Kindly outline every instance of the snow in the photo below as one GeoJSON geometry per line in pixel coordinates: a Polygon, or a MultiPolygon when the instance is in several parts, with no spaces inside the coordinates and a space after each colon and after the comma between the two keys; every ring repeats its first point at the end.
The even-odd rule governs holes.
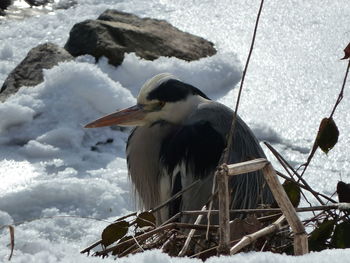
{"type": "MultiPolygon", "coordinates": [[[[8,74],[25,56],[31,48],[48,41],[64,46],[72,25],[85,19],[94,19],[107,8],[113,8],[143,16],[165,19],[182,30],[205,37],[215,43],[219,53],[211,57],[192,62],[162,57],[154,61],[145,61],[129,53],[120,67],[114,68],[103,58],[95,66],[93,57],[83,56],[44,71],[44,82],[34,87],[24,87],[0,105],[0,225],[15,224],[15,249],[12,262],[115,262],[113,258],[101,259],[78,254],[80,250],[98,239],[102,229],[116,218],[135,209],[128,179],[124,153],[128,131],[108,128],[84,129],[85,124],[105,114],[134,104],[140,87],[146,79],[161,72],[170,72],[184,81],[200,88],[212,98],[232,107],[237,95],[237,87],[248,52],[259,1],[182,1],[153,0],[146,1],[78,0],[74,7],[67,9],[26,9],[22,20],[15,16],[0,20],[0,84],[4,81],[8,74]]],[[[350,18],[350,2],[345,0],[309,1],[293,0],[287,1],[267,1],[264,7],[255,47],[245,84],[239,114],[251,127],[259,139],[269,141],[293,165],[298,166],[306,160],[321,119],[329,114],[339,92],[345,70],[345,62],[339,60],[350,37],[348,22],[350,18]]],[[[350,181],[349,143],[350,102],[347,89],[345,95],[334,117],[340,131],[339,143],[326,155],[318,151],[304,177],[316,190],[331,195],[334,191],[338,180],[350,181]]],[[[210,258],[209,263],[234,262],[313,262],[348,262],[350,249],[340,250],[329,250],[297,257],[267,253],[243,253],[230,257],[210,258]]],[[[158,251],[149,251],[118,260],[118,262],[201,262],[195,259],[173,258],[158,251]]],[[[0,234],[0,261],[6,261],[10,251],[8,229],[3,227],[0,234]]],[[[55,1],[53,8],[69,4],[69,0],[55,1]]],[[[269,159],[277,166],[274,157],[264,148],[269,159]]],[[[26,8],[24,1],[16,1],[16,5],[26,8]]]]}

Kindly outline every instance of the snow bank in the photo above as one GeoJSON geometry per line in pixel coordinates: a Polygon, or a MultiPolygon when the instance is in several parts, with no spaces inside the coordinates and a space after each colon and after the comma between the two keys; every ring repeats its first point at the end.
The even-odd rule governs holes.
{"type": "MultiPolygon", "coordinates": [[[[21,255],[37,262],[48,257],[53,263],[61,258],[64,250],[77,254],[80,246],[93,242],[98,237],[100,232],[107,224],[92,220],[87,226],[81,229],[79,225],[88,218],[114,218],[134,209],[130,188],[126,173],[125,160],[116,156],[124,157],[125,142],[128,134],[108,127],[100,129],[83,129],[85,124],[109,112],[132,105],[141,86],[148,78],[160,72],[170,72],[194,85],[203,86],[203,90],[213,97],[219,97],[228,92],[240,77],[240,65],[234,54],[220,54],[193,62],[186,62],[172,58],[160,58],[153,62],[143,60],[132,54],[127,55],[123,64],[117,69],[111,66],[103,58],[96,66],[90,56],[79,57],[74,61],[61,63],[52,69],[44,71],[44,82],[34,87],[23,87],[0,105],[1,116],[0,125],[0,156],[6,158],[1,164],[0,177],[5,181],[4,190],[0,195],[0,210],[3,214],[3,222],[26,222],[16,228],[16,258],[21,261],[21,255]],[[72,216],[61,219],[62,214],[72,216]],[[89,235],[93,228],[94,235],[89,235]]],[[[78,256],[84,260],[86,256],[78,256]]],[[[87,259],[93,262],[97,259],[87,259]]]]}
{"type": "Polygon", "coordinates": [[[234,53],[219,53],[211,57],[203,58],[197,61],[188,62],[175,58],[168,58],[162,57],[154,61],[148,61],[137,58],[135,54],[127,54],[121,66],[116,69],[108,64],[106,59],[102,60],[99,64],[103,71],[107,73],[112,79],[119,82],[130,90],[134,96],[137,96],[140,88],[146,80],[159,73],[168,72],[178,77],[183,81],[198,87],[212,99],[217,99],[225,95],[239,82],[241,75],[241,64],[234,53]]]}

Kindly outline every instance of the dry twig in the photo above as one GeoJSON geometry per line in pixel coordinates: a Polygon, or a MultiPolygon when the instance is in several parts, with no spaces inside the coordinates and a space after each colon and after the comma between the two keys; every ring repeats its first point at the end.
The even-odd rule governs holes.
{"type": "Polygon", "coordinates": [[[294,234],[294,255],[302,255],[308,253],[308,241],[306,233],[303,225],[298,217],[294,208],[282,186],[278,179],[276,174],[271,164],[267,164],[263,169],[264,176],[267,183],[268,183],[269,187],[272,192],[277,203],[281,209],[288,222],[292,229],[294,234]]]}
{"type": "Polygon", "coordinates": [[[228,169],[227,165],[223,164],[217,175],[218,186],[219,206],[219,234],[220,240],[219,238],[218,254],[229,255],[229,250],[230,233],[229,218],[229,202],[228,179],[228,169]]]}
{"type": "MultiPolygon", "coordinates": [[[[187,250],[189,246],[191,240],[195,232],[195,229],[192,229],[188,235],[185,242],[183,247],[179,253],[178,256],[185,256],[187,250]]],[[[202,219],[203,215],[198,215],[198,216],[195,222],[194,221],[194,225],[198,225],[202,219]]],[[[206,209],[206,205],[202,207],[201,211],[205,211],[206,209]]]]}
{"type": "Polygon", "coordinates": [[[280,216],[275,222],[268,226],[252,234],[247,235],[242,238],[239,242],[230,249],[230,253],[231,255],[235,254],[245,247],[249,245],[258,239],[262,237],[277,231],[281,229],[281,226],[284,220],[285,220],[285,216],[280,216]]]}
{"type": "MultiPolygon", "coordinates": [[[[334,106],[328,119],[331,119],[333,116],[339,104],[343,98],[343,95],[347,79],[349,71],[350,65],[350,60],[348,60],[348,64],[346,70],[342,85],[341,90],[336,101],[334,106]]],[[[307,159],[306,163],[303,164],[299,167],[304,167],[303,172],[302,170],[301,176],[303,176],[307,169],[318,147],[317,142],[317,138],[316,138],[313,145],[312,149],[307,159]]]]}

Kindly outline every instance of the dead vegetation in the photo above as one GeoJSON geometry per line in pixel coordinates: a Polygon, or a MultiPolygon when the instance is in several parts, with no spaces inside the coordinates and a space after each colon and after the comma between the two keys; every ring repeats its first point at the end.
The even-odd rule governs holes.
{"type": "MultiPolygon", "coordinates": [[[[347,237],[350,230],[350,223],[348,215],[350,203],[338,203],[332,199],[316,192],[301,182],[297,182],[292,175],[289,179],[290,184],[281,185],[274,170],[269,162],[264,159],[257,159],[252,161],[232,165],[228,165],[221,176],[227,177],[256,170],[263,169],[265,178],[276,199],[279,208],[270,208],[227,210],[228,218],[236,214],[244,215],[244,219],[228,220],[228,227],[221,222],[226,222],[226,218],[220,221],[220,225],[206,224],[201,224],[202,216],[212,215],[223,216],[222,210],[207,210],[206,205],[199,211],[183,211],[177,214],[166,222],[159,226],[155,225],[156,220],[152,213],[154,213],[173,199],[169,200],[161,206],[148,212],[135,213],[122,217],[102,231],[103,238],[80,252],[104,257],[109,256],[121,257],[151,249],[160,249],[172,256],[185,256],[199,258],[204,260],[211,256],[219,254],[234,254],[244,251],[271,251],[277,253],[285,253],[297,255],[308,253],[309,249],[315,251],[327,248],[339,248],[350,247],[347,237]],[[325,204],[314,206],[297,208],[292,204],[299,203],[302,191],[308,191],[321,200],[333,203],[329,205],[325,204]],[[195,224],[179,223],[183,215],[196,217],[195,224]],[[301,221],[296,212],[313,212],[312,217],[301,221]],[[313,229],[308,236],[305,231],[305,226],[313,229]]],[[[218,183],[219,193],[226,193],[220,189],[225,186],[218,183]]],[[[287,174],[291,173],[289,168],[287,174]]],[[[299,174],[295,171],[295,176],[299,174]]]]}

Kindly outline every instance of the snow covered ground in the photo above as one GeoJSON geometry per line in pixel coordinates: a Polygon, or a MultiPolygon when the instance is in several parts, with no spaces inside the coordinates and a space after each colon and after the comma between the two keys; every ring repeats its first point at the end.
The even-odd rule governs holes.
{"type": "MultiPolygon", "coordinates": [[[[23,88],[0,106],[0,225],[16,224],[14,262],[115,262],[112,258],[103,260],[79,255],[79,250],[97,239],[102,229],[115,218],[134,210],[126,169],[124,148],[128,133],[108,128],[94,129],[83,129],[84,124],[108,112],[133,104],[139,88],[146,79],[160,72],[169,72],[200,88],[210,96],[230,106],[234,105],[237,91],[236,87],[248,52],[259,1],[183,1],[151,0],[145,1],[79,0],[74,8],[45,13],[23,19],[0,20],[0,84],[4,81],[9,72],[21,61],[33,46],[49,41],[63,46],[73,25],[85,19],[95,18],[107,8],[113,8],[143,16],[165,19],[182,30],[199,35],[214,42],[218,50],[218,55],[189,63],[173,58],[161,58],[152,62],[141,60],[133,54],[128,54],[122,65],[116,69],[102,59],[96,66],[90,56],[83,56],[72,62],[62,63],[50,70],[45,71],[45,81],[33,88],[23,88]]],[[[346,0],[311,1],[290,0],[286,1],[266,1],[254,51],[245,85],[240,112],[241,117],[251,126],[259,139],[269,141],[295,166],[306,160],[321,119],[329,114],[338,94],[345,71],[345,62],[340,60],[343,49],[349,41],[350,2],[346,0]]],[[[345,96],[334,117],[340,131],[339,144],[327,155],[317,152],[305,177],[311,186],[326,194],[333,194],[338,180],[350,182],[350,133],[349,94],[347,85],[345,96]]],[[[350,250],[331,250],[299,257],[290,257],[268,253],[252,253],[209,259],[210,263],[239,262],[348,262],[350,250]]],[[[122,259],[117,262],[201,262],[197,260],[171,258],[158,251],[151,251],[122,259]]],[[[5,262],[9,254],[7,229],[2,229],[0,237],[0,260],[5,262]]],[[[271,161],[276,164],[270,153],[266,150],[271,161]]]]}

